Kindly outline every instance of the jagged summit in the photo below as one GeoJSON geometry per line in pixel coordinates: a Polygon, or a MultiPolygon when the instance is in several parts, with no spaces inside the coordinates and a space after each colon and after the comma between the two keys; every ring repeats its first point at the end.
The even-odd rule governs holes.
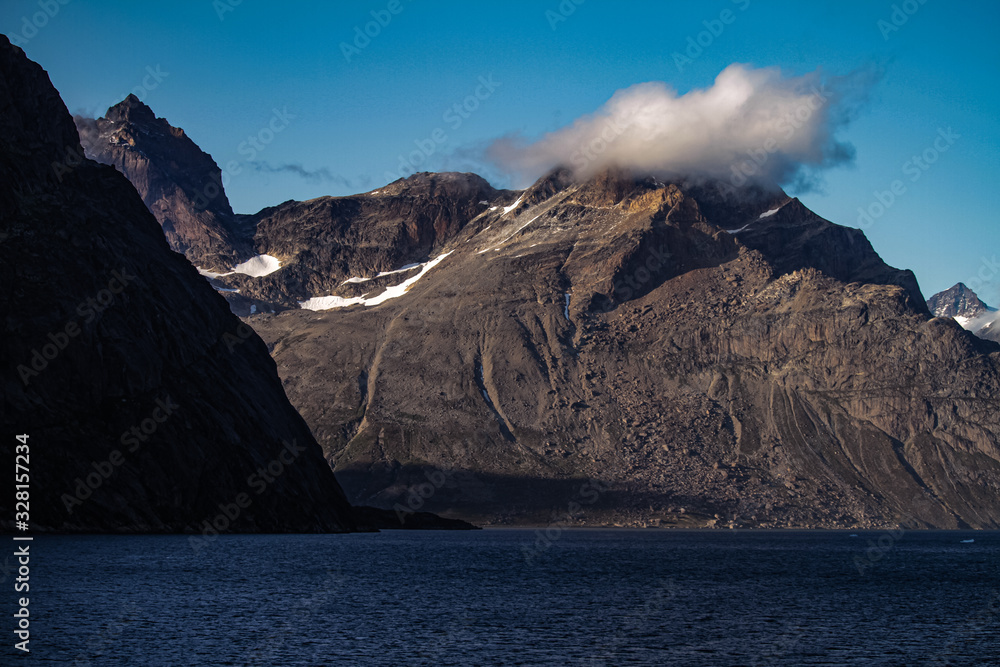
{"type": "Polygon", "coordinates": [[[927,302],[928,307],[935,316],[942,317],[953,317],[976,318],[992,310],[984,302],[980,300],[976,293],[963,283],[959,282],[951,288],[933,295],[927,302]]]}
{"type": "Polygon", "coordinates": [[[165,119],[156,117],[152,110],[131,93],[121,102],[110,108],[105,117],[95,120],[76,118],[82,144],[87,156],[99,162],[114,166],[131,181],[159,222],[172,249],[185,255],[195,264],[204,268],[224,271],[253,255],[250,241],[243,234],[222,185],[221,169],[209,155],[201,150],[181,129],[171,126],[165,119]]]}
{"type": "MultiPolygon", "coordinates": [[[[123,101],[109,108],[104,117],[107,120],[117,122],[149,123],[157,121],[157,119],[151,108],[141,101],[135,95],[130,93],[123,101]]],[[[165,123],[165,120],[159,119],[165,123]]]]}
{"type": "Polygon", "coordinates": [[[927,306],[935,316],[953,318],[964,328],[985,339],[1000,342],[1000,312],[984,303],[974,291],[961,282],[947,290],[934,294],[927,302],[927,306]]]}

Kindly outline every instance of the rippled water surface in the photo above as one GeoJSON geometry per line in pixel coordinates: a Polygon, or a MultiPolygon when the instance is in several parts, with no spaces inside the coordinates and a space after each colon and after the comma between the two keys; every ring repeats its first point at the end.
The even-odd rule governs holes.
{"type": "MultiPolygon", "coordinates": [[[[731,532],[565,531],[546,543],[532,530],[493,530],[477,532],[386,532],[379,534],[312,536],[224,536],[196,554],[186,537],[51,537],[34,539],[31,574],[32,654],[15,664],[171,665],[491,665],[578,664],[603,665],[947,665],[1000,664],[1000,533],[731,532]]],[[[14,664],[8,638],[2,664],[14,664]]]]}

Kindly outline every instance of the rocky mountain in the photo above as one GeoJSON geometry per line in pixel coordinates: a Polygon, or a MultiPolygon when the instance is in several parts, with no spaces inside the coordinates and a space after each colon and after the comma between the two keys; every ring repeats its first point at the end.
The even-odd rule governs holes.
{"type": "MultiPolygon", "coordinates": [[[[352,499],[386,506],[408,500],[422,507],[492,523],[544,523],[572,513],[564,521],[629,525],[880,526],[907,520],[917,525],[995,527],[1000,519],[1000,347],[973,337],[952,322],[930,316],[912,273],[886,266],[861,232],[825,221],[780,191],[730,193],[707,184],[668,183],[611,171],[581,184],[562,171],[551,174],[522,193],[498,193],[451,238],[437,241],[416,266],[394,273],[363,272],[346,283],[338,271],[332,292],[298,291],[307,309],[251,319],[269,345],[290,396],[312,427],[352,499]]],[[[308,211],[285,204],[304,216],[283,221],[291,229],[309,228],[308,211]]],[[[288,234],[273,227],[257,236],[288,234]]],[[[284,268],[267,277],[280,283],[284,268]]]]}
{"type": "Polygon", "coordinates": [[[927,302],[927,306],[936,317],[953,317],[960,325],[984,339],[1000,342],[1000,313],[997,309],[987,306],[976,294],[963,283],[959,283],[951,288],[933,295],[927,302]]]}
{"type": "Polygon", "coordinates": [[[512,198],[512,193],[497,191],[478,175],[453,173],[437,174],[421,173],[366,194],[344,197],[324,197],[304,202],[289,201],[247,217],[248,225],[252,225],[254,249],[261,257],[273,258],[282,270],[262,276],[255,276],[237,272],[226,276],[213,276],[222,289],[237,290],[240,297],[251,299],[261,312],[300,308],[298,303],[317,295],[339,294],[350,300],[416,274],[420,269],[419,264],[458,235],[466,224],[487,208],[487,202],[512,198]]]}
{"type": "Polygon", "coordinates": [[[710,183],[606,171],[584,182],[558,169],[523,191],[497,191],[472,174],[419,174],[365,194],[285,203],[250,216],[256,265],[212,278],[214,285],[251,301],[249,322],[267,343],[291,399],[313,430],[351,500],[407,512],[434,511],[492,524],[863,527],[895,525],[994,528],[1000,524],[1000,347],[930,313],[912,273],[887,267],[861,232],[822,219],[776,187],[735,190],[710,183]]]}
{"type": "MultiPolygon", "coordinates": [[[[0,455],[13,468],[16,447],[29,473],[31,530],[98,531],[204,531],[208,521],[216,530],[300,532],[353,530],[354,514],[308,427],[288,401],[266,347],[256,334],[229,312],[225,302],[183,257],[170,251],[161,228],[131,184],[116,169],[79,157],[82,150],[74,123],[44,71],[0,35],[0,304],[4,317],[2,440],[0,455]],[[26,433],[26,448],[14,435],[26,433]]],[[[13,491],[0,498],[0,528],[13,529],[13,491]]],[[[116,112],[127,116],[136,110],[125,107],[116,112]]],[[[151,163],[145,174],[154,179],[151,163]]]]}
{"type": "Polygon", "coordinates": [[[201,150],[182,130],[155,116],[150,108],[130,94],[125,100],[109,109],[104,118],[96,119],[74,117],[86,157],[115,167],[130,180],[160,224],[171,248],[187,256],[191,262],[206,269],[224,271],[253,255],[224,191],[221,170],[212,158],[201,150]]]}
{"type": "Polygon", "coordinates": [[[990,311],[989,307],[979,299],[977,295],[963,283],[958,283],[950,289],[937,293],[927,300],[928,307],[936,317],[961,317],[972,319],[980,316],[990,311]]]}
{"type": "MultiPolygon", "coordinates": [[[[349,197],[324,197],[305,202],[289,201],[251,215],[234,215],[222,184],[221,171],[212,158],[198,148],[182,130],[155,116],[150,108],[131,95],[98,119],[75,118],[87,157],[115,167],[131,181],[159,221],[173,250],[185,254],[226,298],[234,312],[242,316],[299,307],[297,303],[316,293],[328,293],[353,276],[388,271],[425,256],[430,249],[453,237],[465,223],[483,210],[483,201],[493,201],[500,193],[474,174],[420,174],[366,194],[349,197]],[[284,269],[280,280],[267,277],[280,266],[284,269]],[[305,220],[309,224],[300,228],[291,223],[305,220]]],[[[387,281],[377,278],[367,284],[348,283],[343,291],[352,297],[387,281]]]]}

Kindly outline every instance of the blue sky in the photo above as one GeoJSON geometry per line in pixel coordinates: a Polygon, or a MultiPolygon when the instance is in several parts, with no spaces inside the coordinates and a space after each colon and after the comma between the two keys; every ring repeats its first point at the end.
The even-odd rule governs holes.
{"type": "Polygon", "coordinates": [[[1000,305],[998,205],[1000,76],[1000,3],[929,0],[812,2],[741,0],[612,3],[605,0],[527,2],[469,3],[410,0],[279,3],[245,0],[134,3],[97,0],[6,0],[0,7],[0,26],[47,70],[70,110],[98,116],[133,89],[160,116],[181,127],[222,166],[233,165],[226,189],[237,212],[252,212],[285,200],[365,191],[384,184],[419,143],[434,149],[419,169],[478,171],[500,187],[511,181],[476,158],[490,141],[515,131],[534,138],[598,109],[616,91],[645,81],[664,81],[681,93],[708,85],[731,63],[778,67],[793,76],[821,69],[834,75],[872,66],[884,73],[852,123],[837,136],[856,148],[854,163],[825,171],[820,191],[797,193],[809,207],[832,221],[857,227],[860,208],[879,213],[878,196],[899,180],[894,202],[871,220],[865,231],[886,262],[915,271],[926,296],[960,281],[973,284],[990,305],[1000,305]],[[481,86],[480,76],[494,83],[473,112],[445,114],[481,86]],[[277,109],[288,125],[255,148],[244,142],[268,126],[277,109]],[[386,23],[361,49],[354,45],[355,30],[374,20],[373,11],[386,23]],[[680,67],[674,59],[700,37],[704,47],[680,67]],[[936,160],[915,172],[911,159],[926,152],[936,160]],[[947,152],[934,149],[940,130],[950,130],[947,152]],[[728,24],[715,22],[728,10],[728,24]],[[345,56],[344,42],[356,48],[345,56]]]}

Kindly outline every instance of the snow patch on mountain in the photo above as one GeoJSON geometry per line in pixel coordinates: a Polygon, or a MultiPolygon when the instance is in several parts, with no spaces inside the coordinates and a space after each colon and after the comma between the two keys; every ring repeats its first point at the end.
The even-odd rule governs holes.
{"type": "Polygon", "coordinates": [[[347,298],[336,296],[315,297],[299,303],[300,308],[317,311],[347,307],[353,305],[365,303],[365,294],[364,296],[347,298]]]}
{"type": "Polygon", "coordinates": [[[222,273],[213,272],[202,268],[197,266],[195,266],[199,274],[210,279],[213,279],[233,274],[232,272],[222,273]]]}
{"type": "Polygon", "coordinates": [[[202,276],[212,279],[233,275],[237,273],[247,275],[253,277],[262,277],[271,274],[281,268],[281,262],[277,258],[267,254],[263,254],[251,258],[235,266],[229,271],[224,273],[220,273],[209,271],[197,266],[195,267],[202,276]]]}
{"type": "Polygon", "coordinates": [[[366,282],[375,279],[390,275],[407,272],[425,265],[418,263],[412,263],[395,270],[380,272],[376,276],[367,278],[361,277],[351,277],[342,282],[341,284],[366,282]]]}
{"type": "Polygon", "coordinates": [[[266,254],[262,254],[251,258],[244,262],[233,267],[232,273],[239,273],[253,277],[262,277],[273,273],[281,268],[281,263],[277,258],[266,254]]]}
{"type": "Polygon", "coordinates": [[[1000,313],[995,309],[990,308],[988,311],[976,317],[971,317],[955,316],[954,318],[957,323],[965,329],[975,333],[980,333],[985,329],[989,328],[998,321],[1000,321],[1000,313]]]}
{"type": "Polygon", "coordinates": [[[521,203],[523,199],[523,196],[518,198],[516,202],[510,206],[503,208],[503,214],[505,215],[509,213],[518,207],[521,203]]]}
{"type": "Polygon", "coordinates": [[[419,280],[453,252],[453,251],[438,256],[434,259],[422,264],[411,265],[398,270],[381,274],[387,275],[418,267],[422,269],[417,275],[410,278],[397,285],[386,288],[383,292],[371,298],[366,294],[359,297],[346,298],[337,296],[314,297],[299,303],[300,308],[316,311],[340,308],[360,304],[367,307],[375,306],[403,295],[419,280]]]}

